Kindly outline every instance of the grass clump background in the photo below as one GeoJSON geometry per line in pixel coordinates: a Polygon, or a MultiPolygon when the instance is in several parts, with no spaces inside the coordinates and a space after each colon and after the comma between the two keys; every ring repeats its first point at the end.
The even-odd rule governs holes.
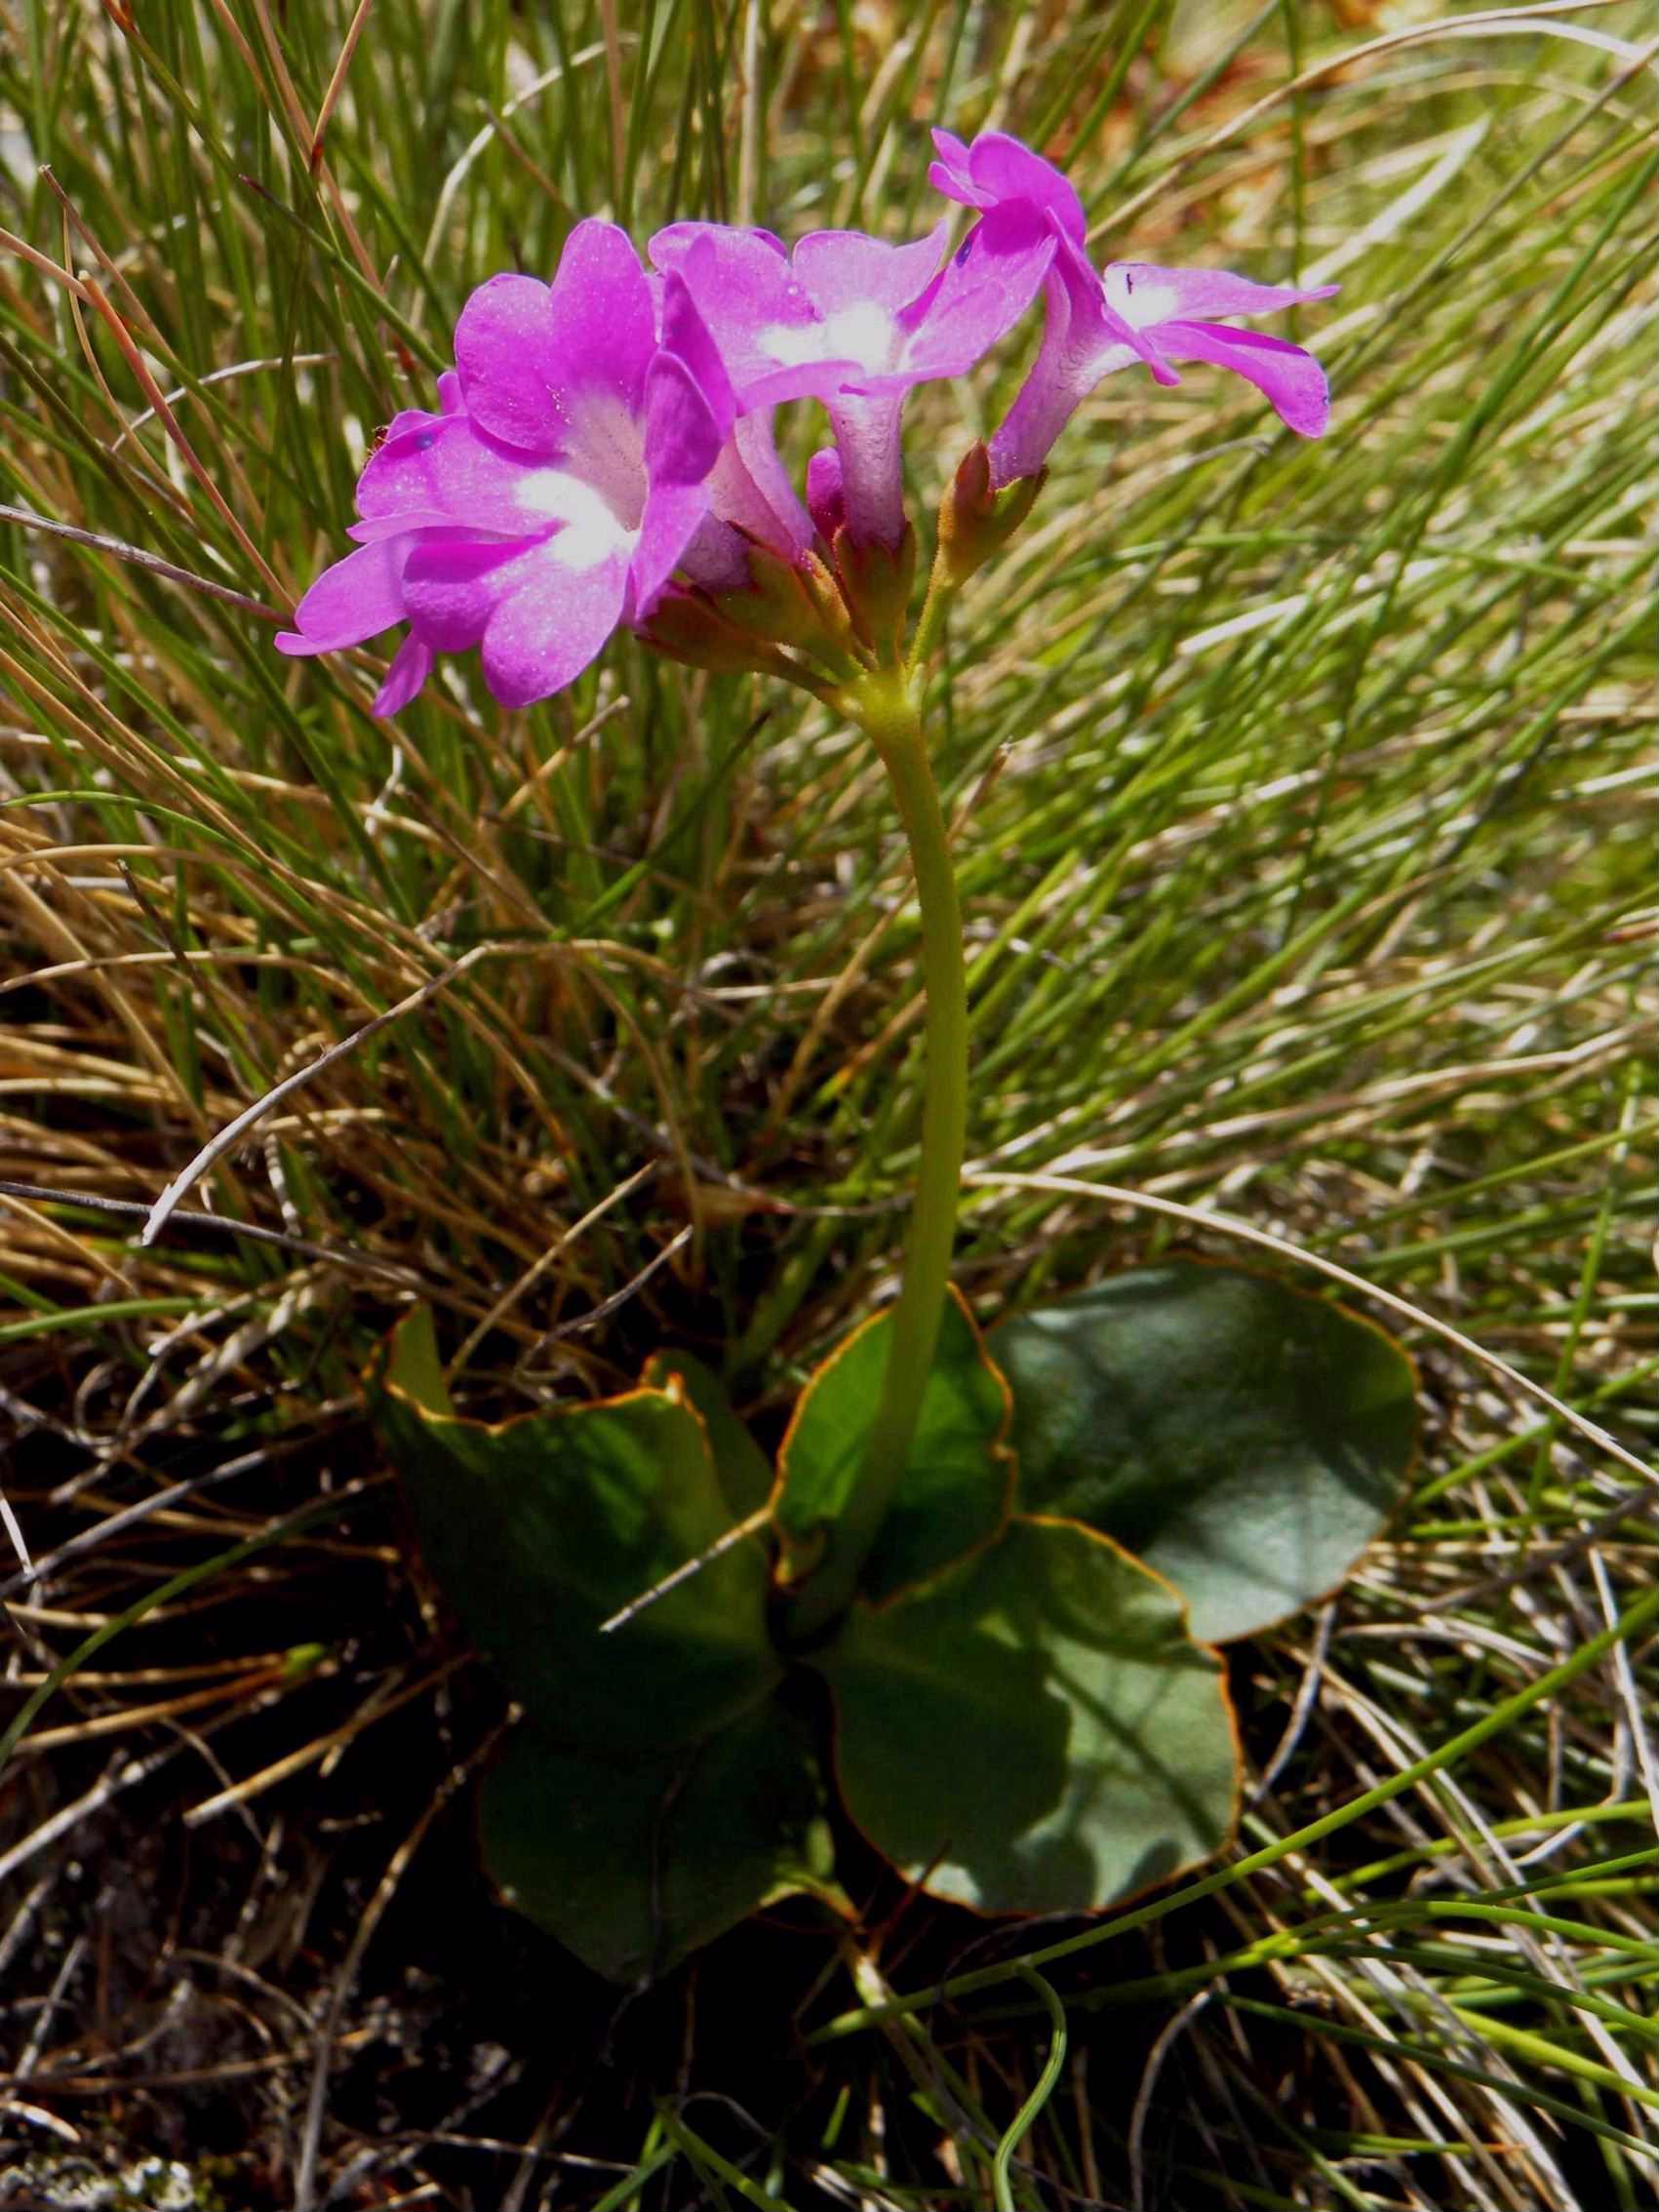
{"type": "MultiPolygon", "coordinates": [[[[0,1197],[0,1387],[10,1734],[0,1787],[0,2204],[817,2206],[1632,2208],[1651,2200],[1655,2163],[1652,1335],[1652,21],[1637,7],[1369,5],[617,0],[201,0],[59,8],[0,0],[0,1171],[44,1194],[0,1197]],[[1252,1783],[1243,1835],[1216,1874],[1094,1925],[1035,1992],[1026,1966],[1081,1926],[995,1924],[907,1898],[869,1862],[856,1941],[794,1908],[625,2002],[489,1897],[470,1837],[470,1787],[504,1717],[424,1583],[357,1393],[364,1360],[414,1295],[436,1305],[461,1402],[489,1414],[618,1388],[665,1341],[721,1361],[762,1429],[895,1265],[919,1111],[917,938],[902,849],[868,747],[794,693],[668,668],[621,639],[572,692],[512,717],[456,662],[394,729],[370,721],[375,656],[285,664],[270,634],[340,535],[375,427],[429,393],[467,291],[500,267],[548,274],[579,215],[920,228],[928,125],[1009,127],[1069,166],[1108,255],[1344,287],[1304,328],[1332,374],[1332,434],[1301,444],[1236,379],[1109,380],[1073,422],[1029,529],[958,611],[935,714],[972,942],[975,1086],[959,1283],[990,1312],[1174,1247],[1275,1266],[1396,1326],[1420,1360],[1427,1442],[1408,1507],[1339,1599],[1232,1655],[1252,1783]],[[139,1209],[247,1107],[300,1075],[141,1250],[139,1209]]],[[[909,405],[914,505],[927,513],[969,435],[970,395],[929,387],[909,405]]]]}

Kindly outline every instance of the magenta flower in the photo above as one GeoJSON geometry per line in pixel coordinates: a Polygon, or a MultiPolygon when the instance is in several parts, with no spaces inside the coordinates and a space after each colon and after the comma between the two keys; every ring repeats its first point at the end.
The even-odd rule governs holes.
{"type": "Polygon", "coordinates": [[[456,373],[440,380],[441,415],[401,414],[364,470],[358,489],[357,549],[325,573],[299,602],[295,629],[275,642],[290,654],[340,651],[406,620],[411,630],[374,705],[377,714],[393,714],[420,690],[435,652],[481,646],[485,678],[499,703],[519,708],[562,689],[587,666],[618,624],[646,620],[711,512],[710,481],[732,425],[732,393],[682,283],[672,278],[660,288],[664,342],[659,342],[654,289],[622,230],[593,219],[573,230],[551,288],[525,275],[499,275],[472,294],[455,332],[456,373]]]}
{"type": "Polygon", "coordinates": [[[802,238],[791,257],[771,233],[698,223],[673,224],[652,238],[648,251],[654,267],[681,278],[723,356],[740,413],[806,396],[819,398],[828,409],[841,463],[841,510],[853,543],[895,546],[905,528],[899,426],[904,394],[918,382],[962,375],[1007,333],[1034,296],[1056,249],[1043,217],[1025,205],[994,211],[947,263],[943,225],[919,242],[896,247],[856,232],[824,231],[802,238]]]}
{"type": "Polygon", "coordinates": [[[1059,170],[1003,133],[983,133],[969,146],[947,132],[932,133],[940,158],[929,169],[929,178],[947,197],[984,212],[983,221],[1018,206],[1041,216],[1057,243],[1045,285],[1047,319],[1039,359],[989,448],[993,488],[1037,474],[1073,411],[1103,377],[1139,360],[1165,385],[1180,381],[1171,362],[1201,361],[1231,369],[1260,389],[1289,427],[1307,438],[1323,434],[1328,415],[1327,382],[1317,359],[1300,346],[1210,318],[1260,314],[1330,296],[1338,287],[1300,288],[1263,285],[1221,271],[1186,271],[1137,263],[1116,263],[1097,274],[1086,254],[1086,219],[1080,199],[1059,170]]]}
{"type": "Polygon", "coordinates": [[[655,234],[649,274],[620,228],[591,219],[573,230],[551,287],[526,275],[500,274],[471,295],[455,331],[455,370],[439,378],[439,413],[400,413],[359,479],[353,550],[315,581],[276,644],[292,655],[346,650],[400,625],[407,632],[374,706],[394,714],[419,691],[438,652],[480,648],[488,687],[503,706],[523,707],[569,685],[622,624],[701,665],[801,671],[784,648],[831,670],[898,653],[915,555],[903,501],[900,413],[913,384],[962,375],[1011,329],[1042,286],[1047,314],[1037,364],[989,448],[974,447],[941,511],[941,555],[950,573],[969,573],[1018,526],[1054,437],[1100,377],[1138,359],[1164,384],[1179,382],[1174,361],[1211,361],[1249,378],[1296,431],[1318,436],[1328,411],[1323,371],[1304,349],[1223,321],[1326,296],[1330,291],[1258,285],[1229,274],[1088,263],[1083,205],[1058,170],[1005,134],[984,133],[970,145],[939,131],[932,181],[980,217],[953,255],[944,228],[897,247],[850,230],[810,233],[790,254],[770,232],[686,222],[655,234]],[[836,442],[810,461],[804,504],[781,463],[770,426],[777,405],[808,396],[825,404],[836,442]]]}

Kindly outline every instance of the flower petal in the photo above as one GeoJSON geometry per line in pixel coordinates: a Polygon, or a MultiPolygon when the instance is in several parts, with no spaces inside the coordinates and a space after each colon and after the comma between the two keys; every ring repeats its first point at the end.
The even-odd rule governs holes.
{"type": "Polygon", "coordinates": [[[960,172],[965,178],[968,172],[969,149],[968,143],[955,134],[941,128],[933,128],[929,134],[942,165],[955,177],[960,172]]]}
{"type": "Polygon", "coordinates": [[[460,419],[423,416],[403,430],[388,435],[372,454],[358,481],[356,502],[359,516],[370,523],[411,511],[435,509],[439,504],[434,488],[430,455],[442,440],[466,431],[460,419]]]}
{"type": "Polygon", "coordinates": [[[1056,167],[1010,136],[995,131],[980,133],[968,152],[968,175],[981,197],[976,204],[985,208],[1021,202],[1052,217],[1058,230],[1081,246],[1086,239],[1086,216],[1075,188],[1056,167]]]}
{"type": "Polygon", "coordinates": [[[1332,296],[1340,288],[1334,285],[1306,289],[1290,286],[1259,284],[1227,271],[1208,269],[1179,269],[1142,263],[1112,263],[1104,271],[1103,283],[1108,305],[1135,330],[1149,330],[1164,322],[1268,313],[1332,296]]]}
{"type": "Polygon", "coordinates": [[[663,281],[661,347],[683,361],[697,384],[717,423],[722,439],[729,433],[737,412],[736,398],[727,368],[707,324],[697,308],[682,274],[672,270],[663,281]]]}
{"type": "Polygon", "coordinates": [[[497,605],[516,583],[514,565],[542,541],[533,539],[515,542],[457,541],[422,543],[411,556],[404,577],[404,597],[409,615],[420,635],[437,651],[459,652],[478,645],[497,605]]]}
{"type": "Polygon", "coordinates": [[[429,456],[429,477],[436,505],[449,522],[473,530],[513,538],[550,528],[550,518],[563,516],[567,504],[561,491],[572,472],[568,462],[540,458],[508,449],[474,433],[469,425],[457,422],[453,433],[434,446],[429,456]]]}
{"type": "Polygon", "coordinates": [[[690,219],[665,226],[653,234],[647,246],[647,258],[653,267],[665,273],[682,265],[700,239],[718,245],[732,244],[741,249],[761,247],[784,263],[787,282],[788,250],[774,233],[756,226],[737,227],[690,219]]]}
{"type": "Polygon", "coordinates": [[[549,400],[562,367],[555,345],[551,289],[536,279],[505,272],[492,278],[472,293],[461,312],[454,338],[457,369],[466,411],[489,434],[529,453],[547,455],[557,451],[558,422],[549,400]]]}
{"type": "Polygon", "coordinates": [[[1030,306],[1056,254],[1057,238],[1041,211],[1017,202],[992,211],[976,224],[954,256],[921,321],[906,336],[900,359],[907,381],[962,375],[1007,333],[1030,306]]]}
{"type": "Polygon", "coordinates": [[[895,315],[925,292],[939,270],[944,257],[947,230],[943,219],[925,238],[899,247],[854,230],[828,230],[807,234],[795,246],[792,261],[794,274],[825,319],[868,304],[895,315]]]}
{"type": "Polygon", "coordinates": [[[577,224],[566,243],[551,292],[551,326],[555,372],[548,381],[555,414],[567,421],[575,399],[585,388],[603,391],[636,414],[643,404],[646,375],[656,346],[655,322],[650,286],[628,234],[613,223],[591,217],[577,224]]]}
{"type": "Polygon", "coordinates": [[[479,432],[468,418],[453,418],[433,433],[382,448],[365,472],[358,494],[366,518],[349,531],[362,544],[402,530],[440,528],[472,536],[513,539],[545,533],[563,524],[590,522],[632,530],[647,491],[643,455],[644,425],[612,394],[592,389],[573,396],[564,454],[539,455],[508,447],[479,432]]]}
{"type": "MultiPolygon", "coordinates": [[[[813,533],[811,519],[798,494],[773,439],[770,409],[758,409],[741,417],[733,427],[731,443],[770,516],[773,527],[769,529],[761,517],[753,517],[746,526],[780,552],[804,551],[810,546],[813,533]]],[[[713,474],[710,488],[719,498],[713,474]]]]}
{"type": "Polygon", "coordinates": [[[647,380],[644,459],[648,484],[653,489],[662,484],[695,485],[707,478],[725,435],[690,367],[676,354],[663,350],[652,361],[647,380]]]}
{"type": "Polygon", "coordinates": [[[1217,325],[1177,321],[1159,326],[1159,341],[1174,359],[1204,361],[1234,371],[1261,390],[1284,422],[1300,435],[1311,438],[1323,435],[1328,420],[1328,386],[1323,367],[1311,353],[1287,341],[1255,332],[1217,325]]]}
{"type": "Polygon", "coordinates": [[[418,636],[411,634],[401,646],[372,705],[372,714],[381,718],[395,715],[417,694],[429,675],[433,659],[432,648],[418,636]]]}
{"type": "Polygon", "coordinates": [[[859,365],[844,348],[837,352],[810,298],[770,235],[708,224],[686,223],[669,226],[653,236],[647,251],[657,269],[681,275],[724,360],[740,408],[745,409],[832,392],[859,365]]]}
{"type": "Polygon", "coordinates": [[[900,419],[905,395],[902,389],[873,396],[846,394],[829,403],[828,410],[841,466],[846,529],[855,545],[898,547],[906,526],[900,419]]]}
{"type": "Polygon", "coordinates": [[[721,430],[691,370],[678,355],[661,350],[652,362],[647,380],[646,471],[649,489],[629,571],[632,594],[631,620],[648,620],[672,573],[710,506],[707,479],[722,446],[721,430]]]}
{"type": "Polygon", "coordinates": [[[1061,241],[1053,265],[1055,275],[1065,287],[1071,321],[1068,342],[1081,356],[1092,347],[1107,361],[1097,375],[1110,373],[1119,366],[1118,349],[1125,346],[1150,370],[1156,380],[1170,387],[1181,380],[1165,359],[1156,336],[1126,320],[1107,297],[1104,283],[1081,248],[1068,240],[1061,241]]]}
{"type": "Polygon", "coordinates": [[[629,585],[624,618],[635,625],[649,621],[693,538],[710,514],[706,485],[667,484],[652,491],[646,505],[638,540],[629,565],[629,585]]]}
{"type": "Polygon", "coordinates": [[[722,446],[707,479],[710,514],[727,525],[735,526],[787,558],[811,544],[812,524],[795,495],[771,439],[769,409],[741,416],[722,446]]]}
{"type": "Polygon", "coordinates": [[[358,486],[358,505],[369,530],[356,533],[362,537],[405,518],[408,528],[430,519],[497,534],[520,535],[533,526],[541,505],[536,487],[554,464],[550,457],[504,446],[480,434],[470,419],[458,416],[446,419],[435,429],[386,442],[370,461],[358,486]]]}
{"type": "Polygon", "coordinates": [[[1173,384],[1180,380],[1148,335],[1133,332],[1106,303],[1102,284],[1082,250],[1068,238],[1061,238],[1045,285],[1046,324],[1039,355],[1004,421],[988,444],[993,484],[997,489],[1037,474],[1075,409],[1104,376],[1141,358],[1161,383],[1173,384]]]}
{"type": "Polygon", "coordinates": [[[417,409],[400,410],[385,427],[381,443],[389,443],[403,436],[423,431],[434,426],[442,419],[441,415],[417,409]]]}
{"type": "Polygon", "coordinates": [[[831,543],[837,531],[845,525],[846,513],[841,457],[834,446],[814,453],[809,462],[807,474],[807,501],[812,518],[826,544],[831,543]]]}
{"type": "Polygon", "coordinates": [[[360,547],[327,569],[306,591],[295,612],[296,631],[279,633],[277,640],[280,649],[291,653],[324,652],[356,645],[406,619],[402,589],[404,572],[417,539],[415,532],[360,547]]]}
{"type": "Polygon", "coordinates": [[[585,568],[573,569],[560,559],[561,537],[550,538],[514,564],[513,585],[491,614],[483,639],[483,670],[493,694],[502,706],[518,709],[554,693],[573,680],[595,657],[621,619],[627,589],[627,560],[618,552],[585,568]]]}
{"type": "Polygon", "coordinates": [[[1253,283],[1227,270],[1166,270],[1150,261],[1114,261],[1105,268],[1106,302],[1134,330],[1153,330],[1158,323],[1205,321],[1217,314],[1279,314],[1284,307],[1295,307],[1315,298],[1329,298],[1344,289],[1327,282],[1306,290],[1291,283],[1253,283]]]}
{"type": "Polygon", "coordinates": [[[414,532],[445,532],[455,534],[451,518],[436,508],[404,509],[359,521],[347,526],[345,534],[359,545],[366,545],[414,532]]]}
{"type": "MultiPolygon", "coordinates": [[[[704,516],[681,557],[678,567],[693,583],[712,593],[741,590],[752,582],[747,540],[728,522],[711,513],[704,516]]],[[[647,619],[636,612],[635,620],[647,619]]]]}

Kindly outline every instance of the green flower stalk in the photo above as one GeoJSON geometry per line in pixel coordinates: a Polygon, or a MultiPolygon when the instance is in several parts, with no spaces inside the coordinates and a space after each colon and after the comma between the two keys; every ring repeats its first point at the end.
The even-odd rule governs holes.
{"type": "Polygon", "coordinates": [[[908,844],[919,901],[926,1007],[924,1102],[919,1173],[900,1290],[893,1312],[889,1356],[863,1470],[796,1605],[795,1630],[808,1636],[844,1611],[903,1475],[930,1372],[949,1285],[968,1105],[968,1022],[960,908],[946,827],[924,737],[921,704],[927,670],[912,659],[910,666],[874,671],[842,694],[848,712],[871,737],[887,770],[908,844]]]}
{"type": "Polygon", "coordinates": [[[1046,479],[1046,471],[995,492],[986,448],[977,443],[963,459],[941,504],[933,568],[908,656],[900,660],[903,609],[888,586],[895,574],[908,586],[913,538],[907,530],[896,558],[877,560],[867,577],[841,529],[834,533],[839,574],[854,625],[867,637],[891,641],[888,661],[843,688],[836,702],[870,736],[887,771],[910,853],[920,913],[926,1008],[923,1123],[915,1201],[883,1383],[861,1476],[806,1577],[793,1614],[796,1634],[809,1637],[845,1611],[905,1471],[932,1366],[950,1277],[968,1124],[969,1034],[960,904],[948,837],[924,733],[923,711],[929,668],[955,593],[1023,524],[1046,479]]]}

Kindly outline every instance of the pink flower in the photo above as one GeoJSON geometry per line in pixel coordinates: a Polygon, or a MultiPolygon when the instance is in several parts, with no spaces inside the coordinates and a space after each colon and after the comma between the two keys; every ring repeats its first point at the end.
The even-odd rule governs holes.
{"type": "Polygon", "coordinates": [[[1019,206],[1042,217],[1055,240],[1055,254],[1045,282],[1047,321],[1039,357],[989,449],[993,488],[1037,474],[1073,411],[1103,377],[1139,360],[1165,385],[1180,381],[1171,363],[1195,360],[1228,368],[1257,386],[1291,429],[1308,438],[1323,434],[1328,417],[1327,387],[1322,366],[1305,348],[1211,318],[1261,314],[1330,296],[1337,289],[1260,285],[1227,272],[1172,269],[1142,263],[1113,263],[1098,275],[1086,254],[1086,219],[1078,196],[1060,171],[1003,133],[984,133],[969,146],[946,132],[932,133],[939,157],[928,178],[948,197],[993,216],[1019,206]]]}
{"type": "Polygon", "coordinates": [[[419,691],[436,652],[481,646],[485,678],[499,703],[520,708],[562,689],[588,665],[619,623],[646,620],[711,512],[710,481],[732,426],[732,395],[682,285],[672,278],[660,291],[665,342],[659,342],[654,291],[624,232],[607,222],[582,221],[569,238],[552,287],[525,275],[499,275],[471,295],[455,333],[456,373],[440,380],[441,415],[402,414],[364,470],[358,489],[357,549],[325,573],[305,595],[278,647],[294,654],[341,650],[405,621],[411,630],[375,703],[375,713],[394,714],[419,691]]]}
{"type": "Polygon", "coordinates": [[[1034,296],[1055,250],[1043,216],[1022,205],[994,212],[947,262],[943,225],[920,241],[896,247],[853,231],[810,233],[789,254],[771,233],[698,223],[674,224],[652,238],[648,251],[654,267],[681,278],[725,360],[739,413],[805,396],[818,397],[828,409],[840,458],[842,512],[853,543],[896,545],[905,528],[899,426],[904,395],[917,382],[964,374],[1012,327],[1034,296]]]}
{"type": "Polygon", "coordinates": [[[359,479],[354,549],[314,582],[277,645],[292,655],[342,651],[400,625],[408,631],[374,706],[394,714],[419,691],[438,652],[480,648],[487,684],[502,705],[521,708],[569,685],[622,624],[703,651],[718,628],[719,666],[779,667],[779,644],[818,652],[823,665],[897,652],[915,553],[904,510],[900,419],[913,384],[962,375],[1010,330],[1042,287],[1047,309],[1040,356],[1005,422],[953,494],[951,559],[977,565],[1024,515],[1000,494],[1038,476],[1058,431],[1100,377],[1137,360],[1169,385],[1178,360],[1217,363],[1253,381],[1295,431],[1318,436],[1328,413],[1323,373],[1306,350],[1226,321],[1326,296],[1331,291],[1257,285],[1237,276],[1120,262],[1099,275],[1086,258],[1085,210],[1060,172],[1007,135],[984,133],[970,144],[937,131],[933,182],[980,216],[959,250],[947,256],[945,227],[896,247],[851,230],[810,233],[790,254],[770,232],[676,223],[651,240],[649,274],[621,229],[593,219],[573,230],[551,287],[526,275],[500,274],[471,295],[455,331],[455,369],[439,378],[439,413],[400,413],[359,479]],[[780,461],[770,424],[777,405],[809,396],[827,407],[835,444],[811,459],[805,505],[780,461]],[[651,626],[672,586],[679,613],[651,626]]]}

